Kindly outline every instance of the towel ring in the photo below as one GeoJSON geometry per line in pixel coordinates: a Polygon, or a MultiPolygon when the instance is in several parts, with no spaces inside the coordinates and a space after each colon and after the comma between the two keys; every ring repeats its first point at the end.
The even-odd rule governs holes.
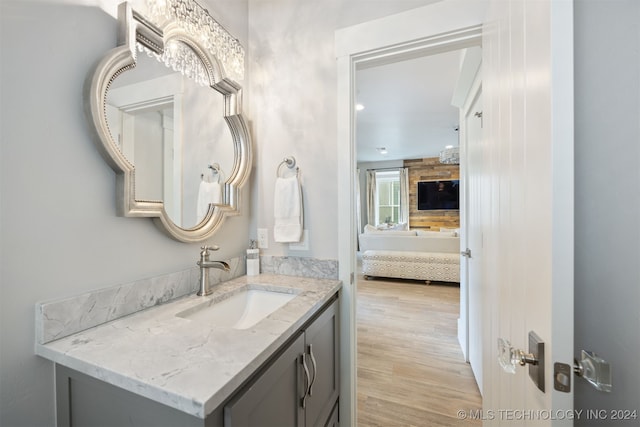
{"type": "MultiPolygon", "coordinates": [[[[209,164],[206,168],[211,169],[213,174],[217,175],[217,182],[219,183],[221,182],[222,172],[218,163],[212,163],[214,164],[209,164]]],[[[202,173],[201,176],[201,180],[204,180],[204,173],[202,173]]]]}
{"type": "Polygon", "coordinates": [[[276,174],[277,177],[281,177],[281,174],[280,174],[282,166],[284,165],[288,168],[292,170],[295,168],[296,175],[298,173],[300,168],[296,166],[296,162],[295,157],[291,156],[287,157],[285,157],[279,165],[277,169],[276,174]]]}

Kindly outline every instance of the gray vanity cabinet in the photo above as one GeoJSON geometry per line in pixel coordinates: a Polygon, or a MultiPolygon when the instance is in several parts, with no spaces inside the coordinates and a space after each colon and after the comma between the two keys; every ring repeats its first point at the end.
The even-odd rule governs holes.
{"type": "Polygon", "coordinates": [[[207,416],[204,420],[60,365],[56,365],[57,426],[203,427],[338,427],[339,359],[339,342],[338,299],[334,299],[323,311],[297,332],[285,347],[280,349],[242,386],[231,395],[229,399],[207,416]]]}
{"type": "Polygon", "coordinates": [[[335,301],[293,341],[275,361],[250,385],[236,395],[224,408],[224,427],[245,427],[249,426],[272,427],[323,427],[327,425],[337,425],[337,402],[339,391],[339,353],[338,302],[335,301]]]}

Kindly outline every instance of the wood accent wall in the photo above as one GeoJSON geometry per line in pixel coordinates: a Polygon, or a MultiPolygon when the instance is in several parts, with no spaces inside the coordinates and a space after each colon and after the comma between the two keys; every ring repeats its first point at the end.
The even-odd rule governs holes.
{"type": "Polygon", "coordinates": [[[409,173],[410,213],[409,224],[412,229],[418,228],[438,230],[441,227],[452,228],[456,228],[460,227],[459,210],[443,210],[421,211],[417,211],[417,182],[443,179],[447,180],[452,179],[459,179],[459,165],[451,165],[441,164],[438,157],[420,159],[404,160],[404,167],[408,167],[409,173]]]}

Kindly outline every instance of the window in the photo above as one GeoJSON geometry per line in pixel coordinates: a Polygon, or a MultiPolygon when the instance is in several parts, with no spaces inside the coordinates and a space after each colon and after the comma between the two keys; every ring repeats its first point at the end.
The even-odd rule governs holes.
{"type": "Polygon", "coordinates": [[[376,186],[377,190],[376,199],[376,224],[387,223],[398,223],[400,216],[400,177],[398,171],[385,171],[383,172],[376,172],[376,186]]]}

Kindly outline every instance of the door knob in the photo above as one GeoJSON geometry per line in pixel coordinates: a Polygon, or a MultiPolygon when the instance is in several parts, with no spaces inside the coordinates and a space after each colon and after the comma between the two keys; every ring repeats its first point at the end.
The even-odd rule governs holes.
{"type": "Polygon", "coordinates": [[[600,391],[606,392],[610,392],[612,387],[612,380],[610,364],[593,352],[582,350],[581,353],[581,361],[575,360],[574,363],[574,373],[578,376],[583,378],[589,382],[593,387],[600,391]]]}
{"type": "Polygon", "coordinates": [[[499,362],[503,370],[508,373],[515,374],[517,365],[524,366],[527,364],[537,365],[539,362],[535,355],[531,353],[527,353],[520,349],[514,348],[509,341],[498,337],[499,358],[498,356],[499,362]]]}
{"type": "Polygon", "coordinates": [[[471,258],[471,251],[468,247],[465,251],[460,252],[460,254],[464,257],[471,258]]]}
{"type": "Polygon", "coordinates": [[[529,376],[541,391],[545,392],[544,371],[544,342],[531,330],[528,335],[529,341],[529,348],[527,353],[523,350],[514,348],[508,340],[502,338],[498,338],[498,361],[503,370],[508,373],[515,374],[518,366],[524,366],[529,365],[529,376]]]}

